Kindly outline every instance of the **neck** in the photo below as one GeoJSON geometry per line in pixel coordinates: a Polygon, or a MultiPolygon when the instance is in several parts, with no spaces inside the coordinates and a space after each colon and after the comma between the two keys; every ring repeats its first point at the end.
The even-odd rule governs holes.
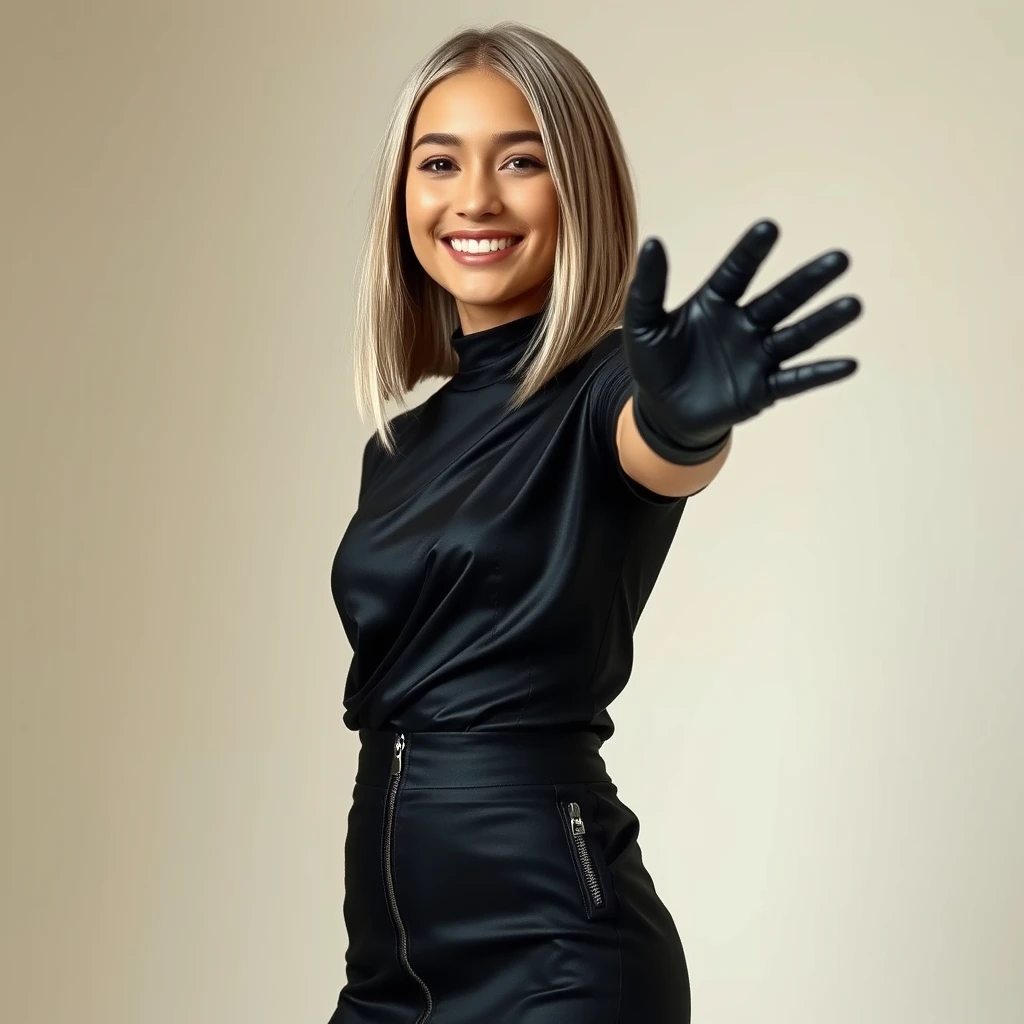
{"type": "Polygon", "coordinates": [[[506,303],[487,305],[470,304],[456,298],[456,306],[460,321],[460,327],[463,334],[468,335],[491,329],[521,318],[542,311],[547,300],[547,287],[541,293],[528,293],[506,303]]]}
{"type": "Polygon", "coordinates": [[[459,327],[451,335],[451,345],[457,358],[457,371],[448,386],[451,391],[474,390],[502,382],[509,383],[513,381],[513,370],[526,351],[543,316],[543,310],[499,323],[491,327],[466,333],[459,327]]]}

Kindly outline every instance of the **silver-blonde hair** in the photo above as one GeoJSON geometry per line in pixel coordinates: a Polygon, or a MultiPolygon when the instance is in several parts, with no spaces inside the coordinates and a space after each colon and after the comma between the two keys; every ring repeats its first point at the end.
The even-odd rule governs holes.
{"type": "Polygon", "coordinates": [[[464,29],[441,43],[409,76],[396,101],[382,144],[363,251],[354,327],[354,370],[357,413],[364,421],[369,414],[387,452],[394,453],[394,435],[384,409],[387,399],[401,399],[422,379],[456,374],[458,361],[450,343],[459,321],[454,298],[427,275],[412,251],[405,215],[404,192],[409,136],[421,99],[435,84],[460,71],[485,68],[504,76],[521,90],[538,124],[559,204],[560,226],[550,291],[536,336],[515,372],[525,371],[508,408],[518,408],[558,372],[594,347],[608,332],[619,326],[636,254],[637,217],[635,191],[619,132],[601,91],[588,70],[570,51],[540,32],[513,22],[503,22],[489,29],[464,29]]]}

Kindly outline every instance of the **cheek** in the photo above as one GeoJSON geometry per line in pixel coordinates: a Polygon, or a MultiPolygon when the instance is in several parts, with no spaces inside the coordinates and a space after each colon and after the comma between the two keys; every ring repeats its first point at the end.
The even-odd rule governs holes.
{"type": "Polygon", "coordinates": [[[549,183],[547,187],[536,196],[535,209],[535,222],[538,228],[548,236],[549,243],[553,248],[559,230],[560,218],[559,207],[554,187],[549,183]]]}
{"type": "Polygon", "coordinates": [[[431,231],[436,214],[436,202],[432,202],[429,191],[412,182],[406,186],[405,194],[406,216],[410,230],[413,234],[431,231]]]}
{"type": "Polygon", "coordinates": [[[433,245],[433,232],[436,226],[436,219],[431,212],[430,204],[425,202],[422,190],[414,188],[406,189],[405,216],[409,239],[413,252],[422,265],[427,265],[434,258],[433,245]]]}
{"type": "Polygon", "coordinates": [[[545,200],[539,212],[538,224],[544,232],[545,238],[545,248],[552,263],[554,261],[560,229],[560,213],[556,195],[552,189],[549,195],[544,196],[545,200]]]}
{"type": "Polygon", "coordinates": [[[405,192],[405,206],[406,218],[411,233],[415,235],[422,220],[422,215],[417,193],[414,189],[407,188],[405,192]]]}

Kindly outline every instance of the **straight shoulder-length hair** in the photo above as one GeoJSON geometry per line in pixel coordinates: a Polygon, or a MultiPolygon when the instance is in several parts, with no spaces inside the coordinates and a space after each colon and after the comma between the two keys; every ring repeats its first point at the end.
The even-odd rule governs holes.
{"type": "Polygon", "coordinates": [[[619,132],[603,95],[587,68],[567,49],[542,33],[514,22],[503,22],[489,29],[466,29],[446,39],[413,70],[398,96],[383,139],[362,255],[354,325],[354,373],[357,412],[362,420],[372,419],[385,451],[395,452],[394,435],[384,407],[389,398],[401,401],[420,380],[456,374],[458,362],[450,340],[459,323],[454,297],[428,276],[412,251],[406,220],[404,190],[411,130],[421,99],[435,84],[460,71],[483,68],[503,76],[521,90],[538,124],[559,204],[560,224],[550,290],[534,339],[515,370],[518,384],[508,409],[518,408],[565,367],[588,352],[620,324],[636,252],[637,218],[635,192],[619,132]]]}

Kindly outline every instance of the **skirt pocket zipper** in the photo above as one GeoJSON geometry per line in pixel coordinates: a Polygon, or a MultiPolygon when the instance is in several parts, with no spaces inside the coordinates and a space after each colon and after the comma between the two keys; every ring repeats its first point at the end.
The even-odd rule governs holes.
{"type": "Polygon", "coordinates": [[[398,937],[400,962],[403,967],[419,986],[423,994],[425,1005],[423,1012],[417,1017],[415,1024],[424,1024],[432,1014],[432,996],[426,984],[413,969],[408,956],[408,939],[404,924],[401,919],[394,887],[392,841],[397,794],[402,772],[402,757],[405,746],[405,738],[403,734],[396,734],[386,804],[383,859],[384,863],[386,892],[393,921],[398,937]]]}
{"type": "Polygon", "coordinates": [[[604,904],[604,896],[598,874],[594,866],[586,840],[586,832],[579,804],[575,802],[569,802],[565,806],[569,821],[571,833],[579,865],[583,874],[588,895],[595,908],[602,908],[604,904]]]}

